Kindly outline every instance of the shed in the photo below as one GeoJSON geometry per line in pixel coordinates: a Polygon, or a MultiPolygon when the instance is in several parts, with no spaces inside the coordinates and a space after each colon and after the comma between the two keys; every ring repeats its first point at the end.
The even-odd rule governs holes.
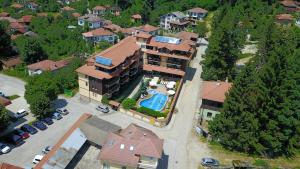
{"type": "Polygon", "coordinates": [[[10,103],[12,102],[8,99],[4,97],[0,96],[0,105],[5,106],[12,104],[10,103]]]}

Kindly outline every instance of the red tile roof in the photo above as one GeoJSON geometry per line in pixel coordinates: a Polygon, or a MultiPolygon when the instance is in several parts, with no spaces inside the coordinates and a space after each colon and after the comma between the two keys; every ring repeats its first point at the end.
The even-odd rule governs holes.
{"type": "Polygon", "coordinates": [[[291,0],[286,0],[282,1],[279,3],[286,7],[297,7],[297,5],[295,1],[291,0]]]}
{"type": "Polygon", "coordinates": [[[12,67],[22,63],[21,59],[19,58],[21,57],[12,57],[14,58],[10,58],[6,60],[1,60],[2,64],[6,66],[7,67],[12,67]]]}
{"type": "Polygon", "coordinates": [[[139,14],[135,14],[131,16],[131,18],[136,19],[141,19],[143,17],[139,14]]]}
{"type": "Polygon", "coordinates": [[[95,10],[106,10],[106,7],[102,6],[96,6],[92,9],[95,10]]]}
{"type": "Polygon", "coordinates": [[[73,15],[72,16],[76,18],[80,17],[82,15],[79,13],[75,12],[71,14],[73,15]]]}
{"type": "Polygon", "coordinates": [[[102,36],[108,36],[113,35],[115,34],[111,32],[102,28],[98,28],[100,29],[97,29],[87,32],[81,34],[85,37],[102,36]]]}
{"type": "Polygon", "coordinates": [[[48,60],[44,60],[39,62],[38,62],[27,66],[28,69],[33,70],[37,70],[39,69],[45,71],[53,71],[64,67],[68,65],[69,63],[69,61],[63,60],[55,62],[56,61],[48,60]]]}
{"type": "Polygon", "coordinates": [[[144,32],[140,32],[138,31],[135,33],[135,37],[147,39],[151,37],[152,35],[148,33],[144,32]]]}
{"type": "Polygon", "coordinates": [[[22,16],[21,21],[25,23],[30,23],[33,17],[32,15],[24,15],[26,16],[22,16]]]}
{"type": "Polygon", "coordinates": [[[6,12],[1,12],[0,15],[0,17],[8,17],[10,14],[6,12]]]}
{"type": "Polygon", "coordinates": [[[6,163],[1,163],[0,165],[0,169],[23,169],[23,168],[16,166],[6,163]]]}
{"type": "Polygon", "coordinates": [[[10,24],[10,28],[12,29],[16,29],[14,30],[18,31],[22,33],[24,33],[28,30],[26,30],[26,26],[25,25],[18,22],[13,22],[11,23],[10,24]]]}
{"type": "Polygon", "coordinates": [[[193,50],[193,49],[190,44],[190,42],[185,40],[180,40],[182,41],[178,44],[174,44],[158,42],[155,39],[155,37],[152,37],[148,45],[153,46],[160,48],[166,48],[172,51],[173,50],[184,51],[188,52],[193,50]]]}
{"type": "Polygon", "coordinates": [[[21,4],[14,3],[16,4],[12,4],[11,7],[18,9],[25,7],[21,4]]]}
{"type": "Polygon", "coordinates": [[[156,31],[160,29],[159,28],[148,24],[135,28],[138,30],[149,33],[150,32],[156,31]]]}
{"type": "Polygon", "coordinates": [[[152,72],[153,71],[160,72],[164,73],[177,75],[180,76],[184,76],[185,74],[186,73],[182,70],[170,68],[166,67],[153,65],[145,64],[143,66],[143,70],[152,72]]]}
{"type": "MultiPolygon", "coordinates": [[[[5,106],[12,104],[10,103],[12,102],[8,99],[4,97],[0,96],[0,105],[5,106]]],[[[0,164],[0,169],[2,169],[1,166],[0,164]]]]}
{"type": "Polygon", "coordinates": [[[66,7],[61,8],[62,10],[67,11],[74,11],[75,9],[68,6],[64,6],[66,7]]]}
{"type": "Polygon", "coordinates": [[[280,15],[276,15],[276,19],[279,20],[288,20],[292,21],[293,20],[293,16],[290,14],[278,14],[280,15]]]}
{"type": "Polygon", "coordinates": [[[117,32],[121,31],[122,28],[118,25],[114,24],[108,24],[110,25],[105,25],[103,28],[107,29],[111,31],[117,32]]]}
{"type": "Polygon", "coordinates": [[[203,99],[210,100],[223,103],[225,99],[226,95],[224,95],[228,92],[232,85],[232,83],[225,82],[211,81],[203,81],[203,83],[201,93],[201,98],[203,99]]]}
{"type": "Polygon", "coordinates": [[[157,158],[161,158],[162,153],[163,149],[163,140],[161,139],[154,133],[152,131],[134,124],[130,124],[127,128],[123,129],[119,134],[110,133],[108,136],[100,154],[100,160],[108,161],[114,164],[120,164],[120,165],[136,167],[138,166],[139,156],[145,156],[157,158]]]}
{"type": "Polygon", "coordinates": [[[188,10],[189,12],[200,13],[207,13],[208,11],[202,8],[198,7],[194,8],[188,10]]]}
{"type": "Polygon", "coordinates": [[[200,36],[198,34],[190,32],[182,31],[178,33],[177,37],[184,40],[191,40],[192,38],[196,39],[200,36]]]}

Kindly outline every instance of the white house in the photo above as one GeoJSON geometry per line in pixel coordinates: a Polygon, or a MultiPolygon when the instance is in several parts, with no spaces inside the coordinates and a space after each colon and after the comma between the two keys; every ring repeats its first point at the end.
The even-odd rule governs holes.
{"type": "Polygon", "coordinates": [[[174,12],[166,14],[160,17],[160,27],[166,30],[169,30],[174,28],[178,28],[182,29],[188,26],[189,22],[187,21],[187,17],[184,13],[177,11],[178,12],[174,12]]]}
{"type": "Polygon", "coordinates": [[[197,20],[201,20],[207,15],[208,11],[202,8],[196,7],[198,8],[194,8],[187,10],[187,14],[189,18],[197,20]]]}
{"type": "Polygon", "coordinates": [[[104,15],[106,11],[106,7],[102,6],[96,6],[92,9],[94,10],[92,11],[94,15],[104,15]]]}
{"type": "Polygon", "coordinates": [[[88,24],[88,27],[91,29],[95,29],[103,27],[105,24],[105,20],[100,18],[100,17],[97,16],[92,14],[86,14],[86,15],[79,17],[78,18],[78,25],[81,26],[85,26],[83,25],[88,24]]]}
{"type": "Polygon", "coordinates": [[[106,41],[113,44],[113,43],[117,41],[118,37],[115,33],[114,35],[114,33],[102,28],[99,28],[88,32],[82,33],[84,39],[90,42],[97,43],[101,42],[102,41],[106,41]]]}
{"type": "Polygon", "coordinates": [[[38,5],[34,2],[29,2],[26,4],[27,8],[28,8],[34,11],[38,9],[38,5]]]}

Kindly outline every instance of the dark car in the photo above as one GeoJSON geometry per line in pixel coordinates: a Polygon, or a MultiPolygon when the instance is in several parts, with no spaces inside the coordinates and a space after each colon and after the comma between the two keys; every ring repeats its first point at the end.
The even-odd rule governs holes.
{"type": "Polygon", "coordinates": [[[32,123],[32,125],[40,130],[46,130],[47,128],[47,126],[43,123],[40,121],[36,121],[32,123]]]}
{"type": "Polygon", "coordinates": [[[25,125],[21,126],[21,129],[24,131],[29,133],[33,135],[34,134],[38,132],[38,130],[30,125],[28,124],[23,124],[25,125]]]}
{"type": "Polygon", "coordinates": [[[49,125],[53,124],[53,120],[50,118],[46,118],[42,119],[42,122],[48,125],[49,125]]]}
{"type": "Polygon", "coordinates": [[[8,136],[7,139],[8,142],[16,146],[23,144],[24,142],[21,136],[14,134],[12,134],[8,136]]]}
{"type": "Polygon", "coordinates": [[[69,114],[69,111],[66,109],[57,109],[57,112],[65,116],[65,115],[69,114]]]}
{"type": "Polygon", "coordinates": [[[215,166],[219,166],[219,161],[215,159],[211,158],[202,158],[201,163],[202,166],[211,167],[215,166]]]}
{"type": "Polygon", "coordinates": [[[15,129],[14,131],[14,135],[15,134],[22,137],[22,139],[26,139],[30,137],[29,133],[27,132],[22,131],[24,130],[19,129],[15,129]]]}

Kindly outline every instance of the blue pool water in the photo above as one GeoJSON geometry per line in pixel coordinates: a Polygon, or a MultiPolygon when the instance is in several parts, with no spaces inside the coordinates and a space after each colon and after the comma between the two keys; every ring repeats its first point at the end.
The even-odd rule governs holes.
{"type": "Polygon", "coordinates": [[[151,90],[147,92],[150,94],[154,94],[153,95],[151,98],[147,99],[144,100],[140,102],[140,106],[144,107],[157,111],[161,111],[164,107],[168,99],[168,96],[157,92],[155,90],[151,90]]]}

